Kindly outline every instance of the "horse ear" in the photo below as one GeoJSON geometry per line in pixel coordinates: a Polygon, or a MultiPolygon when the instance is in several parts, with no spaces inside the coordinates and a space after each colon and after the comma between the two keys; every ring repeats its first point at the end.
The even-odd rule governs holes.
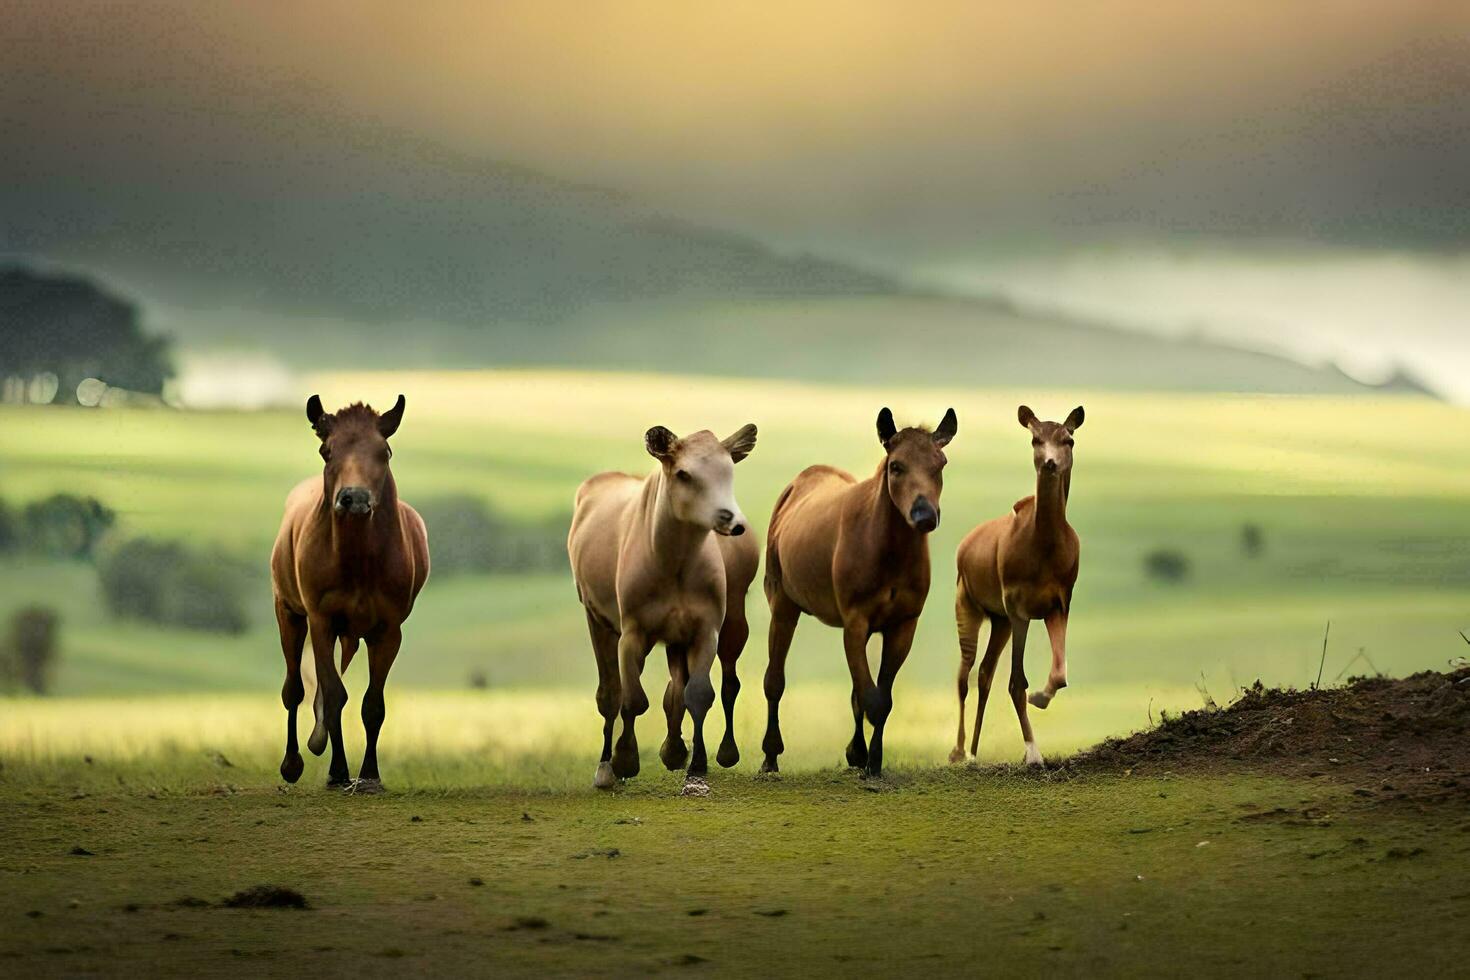
{"type": "Polygon", "coordinates": [[[1035,414],[1027,405],[1021,405],[1018,410],[1018,419],[1021,426],[1030,430],[1037,421],[1035,414]]]}
{"type": "Polygon", "coordinates": [[[307,400],[306,415],[308,419],[319,438],[325,440],[330,433],[334,417],[325,412],[319,395],[314,394],[307,400]]]}
{"type": "Polygon", "coordinates": [[[722,445],[730,452],[733,462],[738,463],[748,456],[754,448],[756,443],[757,429],[753,423],[747,423],[733,434],[722,441],[722,445]]]}
{"type": "Polygon", "coordinates": [[[671,461],[677,449],[678,437],[670,430],[662,426],[654,426],[645,432],[645,447],[649,454],[662,462],[671,461]]]}
{"type": "Polygon", "coordinates": [[[888,407],[883,407],[877,417],[877,432],[881,443],[887,450],[889,441],[896,435],[897,431],[891,411],[888,407]]]}
{"type": "Polygon", "coordinates": [[[1083,425],[1085,417],[1085,413],[1082,406],[1077,406],[1068,416],[1064,423],[1064,425],[1069,432],[1074,432],[1083,425]]]}
{"type": "Polygon", "coordinates": [[[385,439],[392,437],[401,423],[406,404],[406,400],[403,394],[400,394],[393,408],[379,416],[377,423],[378,430],[385,439]]]}
{"type": "Polygon", "coordinates": [[[936,447],[942,448],[948,444],[957,432],[957,417],[953,408],[949,408],[939,425],[932,434],[933,441],[936,447]]]}

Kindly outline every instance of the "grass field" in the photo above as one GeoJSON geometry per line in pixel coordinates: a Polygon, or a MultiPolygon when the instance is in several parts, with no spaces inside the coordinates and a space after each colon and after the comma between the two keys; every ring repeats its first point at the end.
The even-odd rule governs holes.
{"type": "MultiPolygon", "coordinates": [[[[952,548],[967,529],[1027,493],[1033,480],[1025,434],[1013,421],[1021,399],[1049,418],[1085,403],[1071,513],[1085,548],[1070,641],[1073,686],[1137,685],[1141,715],[1150,683],[1178,688],[1202,682],[1218,696],[1261,676],[1269,683],[1304,683],[1315,677],[1324,623],[1334,621],[1328,678],[1360,650],[1386,672],[1442,665],[1463,646],[1455,630],[1469,624],[1470,474],[1461,463],[1470,448],[1465,412],[1426,399],[1257,397],[856,388],[775,382],[527,371],[325,376],[307,382],[332,406],[360,396],[384,404],[401,389],[410,402],[393,465],[406,500],[469,491],[523,516],[565,513],[581,478],[606,468],[649,469],[640,434],[655,421],[685,432],[706,425],[723,433],[750,419],[762,427],[758,449],[738,470],[737,494],[759,532],[782,485],[808,463],[827,460],[866,475],[879,459],[872,423],[878,406],[892,404],[900,420],[934,422],[948,405],[957,407],[961,431],[950,448],[941,528],[934,536],[935,586],[900,686],[947,687],[956,661],[950,607],[952,548]],[[1146,579],[1141,557],[1154,548],[1179,549],[1193,562],[1189,580],[1171,586],[1146,579]],[[1239,547],[1243,523],[1262,526],[1266,552],[1252,560],[1239,547]]],[[[312,435],[299,413],[205,413],[0,409],[0,495],[19,502],[59,490],[95,494],[120,512],[123,531],[223,544],[263,568],[286,489],[318,468],[312,435]]],[[[435,578],[410,623],[394,684],[457,689],[477,669],[495,686],[594,686],[581,615],[566,576],[435,578]]],[[[255,630],[237,639],[115,623],[100,610],[88,567],[17,561],[0,570],[0,613],[34,600],[56,605],[64,616],[60,694],[275,688],[279,655],[262,578],[255,630]]],[[[790,664],[793,680],[831,682],[844,676],[836,635],[809,622],[799,629],[790,664]]],[[[763,669],[764,602],[754,593],[747,678],[763,669]]]]}
{"type": "MultiPolygon", "coordinates": [[[[30,601],[53,605],[64,619],[56,698],[0,699],[0,965],[15,975],[272,973],[626,975],[692,970],[741,975],[1044,974],[1132,975],[1453,972],[1467,953],[1459,931],[1470,830],[1462,812],[1364,805],[1345,783],[1246,776],[1039,776],[1008,767],[940,767],[954,738],[951,552],[965,530],[1030,491],[1028,440],[1013,420],[1019,400],[1054,418],[1084,402],[1071,514],[1085,548],[1069,643],[1072,686],[1035,723],[1043,752],[1062,754],[1252,681],[1304,685],[1316,677],[1326,620],[1333,632],[1323,675],[1438,667],[1462,653],[1470,573],[1470,430],[1464,412],[1432,401],[879,389],[660,377],[508,372],[312,378],[328,404],[409,396],[393,466],[406,500],[469,491],[526,517],[566,512],[578,481],[600,468],[649,469],[640,435],[650,423],[727,432],[752,419],[762,428],[758,449],[737,471],[737,494],[759,533],[781,486],[806,464],[826,460],[865,475],[879,460],[872,418],[887,403],[902,420],[934,422],[952,404],[961,428],[950,449],[930,604],[896,693],[885,780],[866,784],[837,766],[848,734],[845,671],[835,633],[808,622],[798,630],[783,721],[788,749],[779,780],[754,775],[763,711],[765,603],[755,594],[737,725],[744,761],[712,776],[709,799],[686,799],[655,757],[663,726],[657,710],[640,725],[645,774],[615,794],[588,788],[600,735],[584,624],[566,575],[434,577],[415,610],[390,688],[381,753],[387,798],[351,798],[322,792],[322,759],[288,792],[275,775],[281,752],[280,659],[263,578],[256,586],[256,625],[239,637],[165,629],[109,618],[89,564],[23,559],[0,567],[0,616],[30,601]],[[221,899],[258,883],[298,888],[310,911],[223,909],[221,899]],[[1187,554],[1193,573],[1176,585],[1148,580],[1141,559],[1156,547],[1187,554]],[[1265,553],[1252,559],[1239,546],[1244,523],[1264,529],[1265,553]],[[489,690],[467,689],[473,671],[488,677],[489,690]]],[[[263,567],[287,488],[317,468],[314,443],[301,413],[97,412],[0,408],[0,496],[17,503],[59,490],[95,494],[120,512],[121,531],[224,545],[263,567]]],[[[988,711],[982,755],[990,763],[1020,758],[1013,712],[1000,696],[988,711]]],[[[361,668],[353,669],[345,740],[353,765],[361,753],[361,668]]]]}
{"type": "Polygon", "coordinates": [[[384,798],[343,797],[304,784],[282,793],[266,773],[188,751],[131,760],[8,762],[0,775],[0,816],[8,836],[0,861],[0,961],[9,975],[324,975],[644,975],[655,972],[731,975],[956,976],[995,971],[1018,976],[1447,975],[1461,970],[1467,942],[1455,923],[1463,911],[1470,830],[1464,814],[1371,808],[1330,782],[1185,776],[1049,779],[1007,770],[895,766],[879,786],[830,769],[774,779],[725,775],[707,800],[676,797],[677,776],[660,772],[612,795],[546,788],[537,769],[456,771],[475,780],[450,786],[429,759],[398,768],[401,790],[384,798]],[[304,895],[310,909],[232,909],[222,900],[255,885],[285,886],[304,895]]]}

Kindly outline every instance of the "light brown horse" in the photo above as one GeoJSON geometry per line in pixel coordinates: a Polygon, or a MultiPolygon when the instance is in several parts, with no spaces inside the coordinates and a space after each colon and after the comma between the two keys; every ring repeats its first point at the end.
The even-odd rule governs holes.
{"type": "Polygon", "coordinates": [[[1029,703],[1043,710],[1066,683],[1065,637],[1073,589],[1078,575],[1081,542],[1066,517],[1073,457],[1074,433],[1084,422],[1084,409],[1078,406],[1063,423],[1043,422],[1024,404],[1018,411],[1019,423],[1030,431],[1037,479],[1035,495],[1016,502],[1011,513],[976,527],[959,545],[956,613],[961,657],[958,676],[959,726],[951,763],[964,760],[965,702],[981,625],[988,619],[992,628],[978,675],[977,710],[969,754],[976,755],[983,716],[998,659],[1008,639],[1013,643],[1009,688],[1025,742],[1025,760],[1028,765],[1042,765],[1027,714],[1027,681],[1024,669],[1024,654],[1030,621],[1041,619],[1046,623],[1052,650],[1052,665],[1045,687],[1029,696],[1029,703]]]}
{"type": "Polygon", "coordinates": [[[908,654],[930,584],[930,564],[927,537],[939,524],[944,448],[957,432],[957,419],[952,408],[932,433],[920,427],[896,430],[891,410],[883,408],[877,418],[878,437],[887,454],[873,476],[861,482],[845,471],[828,466],[810,466],[785,488],[775,506],[768,534],[764,588],[770,606],[769,661],[765,679],[768,714],[762,771],[775,772],[784,747],[779,724],[779,703],[785,688],[785,660],[801,613],[843,630],[843,644],[852,681],[851,703],[855,730],[846,752],[847,762],[873,776],[881,775],[884,727],[892,707],[892,685],[908,654]],[[875,633],[883,636],[878,683],[871,678],[866,645],[875,633]],[[874,727],[870,743],[865,744],[863,717],[874,727]]]}
{"type": "Polygon", "coordinates": [[[649,708],[641,677],[646,656],[656,643],[664,643],[671,677],[663,697],[669,731],[659,754],[668,770],[687,766],[686,792],[703,792],[707,761],[702,724],[715,696],[709,676],[714,657],[720,657],[726,730],[716,761],[728,768],[740,759],[733,731],[734,706],[739,687],[735,666],[748,636],[744,602],[759,561],[758,545],[733,495],[733,467],[754,449],[757,428],[748,424],[722,441],[706,430],[681,438],[660,425],[646,431],[645,448],[660,464],[647,478],[612,472],[590,477],[578,488],[568,550],[579,599],[584,607],[599,674],[596,702],[604,720],[602,752],[593,783],[604,790],[640,771],[634,720],[649,708]],[[681,735],[686,705],[695,722],[692,758],[681,735]],[[624,726],[614,751],[612,740],[613,722],[620,712],[624,726]]]}
{"type": "Polygon", "coordinates": [[[286,782],[296,783],[305,767],[297,743],[296,716],[304,691],[300,668],[304,644],[309,635],[317,678],[316,725],[307,747],[320,756],[329,737],[332,748],[327,787],[349,787],[358,792],[381,792],[376,745],[385,714],[383,688],[402,641],[401,628],[430,572],[426,526],[414,509],[399,499],[389,463],[391,452],[388,442],[400,425],[406,402],[401,394],[392,410],[381,415],[360,402],[328,415],[315,394],[307,402],[307,416],[321,442],[322,475],[299,484],[287,498],[284,518],[270,559],[276,615],[287,669],[281,697],[288,714],[286,748],[280,771],[286,782]],[[350,782],[340,719],[348,696],[331,654],[339,639],[344,673],[361,640],[368,644],[369,683],[361,711],[368,741],[358,779],[350,782]]]}

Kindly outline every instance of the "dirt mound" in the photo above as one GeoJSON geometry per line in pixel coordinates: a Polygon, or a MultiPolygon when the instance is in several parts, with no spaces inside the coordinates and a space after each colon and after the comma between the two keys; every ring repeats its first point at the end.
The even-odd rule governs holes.
{"type": "Polygon", "coordinates": [[[1426,671],[1398,680],[1379,677],[1355,679],[1343,687],[1317,690],[1265,689],[1259,682],[1226,708],[1208,707],[1164,719],[1155,729],[1104,742],[1071,761],[1082,769],[1130,769],[1147,774],[1171,769],[1238,768],[1314,777],[1332,777],[1353,783],[1359,795],[1382,799],[1470,798],[1470,666],[1448,673],[1426,671]]]}

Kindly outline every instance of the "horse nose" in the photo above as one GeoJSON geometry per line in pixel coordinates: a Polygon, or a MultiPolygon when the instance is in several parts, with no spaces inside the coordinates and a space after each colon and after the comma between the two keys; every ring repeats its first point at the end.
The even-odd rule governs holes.
{"type": "Polygon", "coordinates": [[[922,533],[929,533],[937,528],[939,521],[939,515],[936,509],[923,497],[919,497],[915,502],[910,511],[910,519],[914,527],[922,533]]]}
{"type": "Polygon", "coordinates": [[[722,508],[716,511],[716,521],[715,528],[719,533],[731,536],[741,536],[745,530],[743,518],[731,510],[722,508]]]}
{"type": "Polygon", "coordinates": [[[365,514],[371,511],[371,493],[367,488],[359,487],[348,487],[339,490],[335,503],[335,508],[338,513],[365,514]]]}

